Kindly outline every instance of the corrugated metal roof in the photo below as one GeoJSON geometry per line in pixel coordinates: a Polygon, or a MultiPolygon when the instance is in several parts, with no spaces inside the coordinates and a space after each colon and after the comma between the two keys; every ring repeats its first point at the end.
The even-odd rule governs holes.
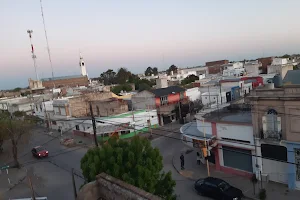
{"type": "Polygon", "coordinates": [[[73,75],[71,76],[64,76],[49,78],[42,78],[41,81],[46,81],[59,80],[66,79],[79,78],[84,76],[80,75],[73,75]]]}
{"type": "Polygon", "coordinates": [[[286,85],[300,85],[300,70],[289,70],[285,76],[283,80],[283,84],[286,85]]]}

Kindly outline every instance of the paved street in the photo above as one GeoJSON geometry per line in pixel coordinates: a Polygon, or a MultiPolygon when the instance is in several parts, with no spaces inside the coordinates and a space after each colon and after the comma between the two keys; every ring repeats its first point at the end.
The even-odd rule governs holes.
{"type": "MultiPolygon", "coordinates": [[[[70,171],[73,167],[80,175],[80,161],[84,154],[86,153],[87,149],[85,148],[73,147],[75,148],[67,148],[63,146],[59,143],[59,139],[53,139],[53,137],[49,136],[44,133],[44,129],[39,129],[39,131],[36,131],[33,138],[30,143],[20,154],[20,159],[21,163],[25,163],[24,166],[27,170],[32,170],[34,175],[33,181],[33,186],[37,196],[46,196],[50,199],[73,199],[74,197],[72,185],[72,180],[70,171]],[[30,152],[31,148],[37,145],[42,144],[52,139],[52,141],[44,145],[49,152],[49,158],[43,159],[39,159],[35,158],[29,153],[23,157],[22,155],[27,152],[30,152]],[[33,163],[29,162],[33,161],[33,163]]],[[[30,197],[30,191],[28,187],[28,181],[27,179],[5,194],[6,199],[9,198],[21,198],[30,197]]],[[[78,189],[85,182],[80,177],[75,176],[76,185],[78,189]]]]}
{"type": "MultiPolygon", "coordinates": [[[[177,173],[172,164],[172,159],[174,155],[174,154],[178,154],[178,158],[180,155],[181,150],[183,152],[188,149],[181,141],[181,140],[172,139],[172,138],[176,138],[180,139],[180,134],[178,133],[172,133],[172,131],[176,132],[179,132],[180,125],[178,124],[174,124],[174,128],[173,126],[171,131],[162,132],[159,134],[163,134],[169,137],[161,137],[153,140],[152,143],[153,146],[159,148],[163,158],[164,170],[167,171],[171,171],[172,173],[173,178],[176,182],[175,192],[178,197],[179,200],[183,199],[196,200],[208,200],[209,198],[199,196],[195,191],[193,188],[194,181],[192,181],[184,177],[177,173]]],[[[166,127],[162,127],[162,129],[164,128],[166,127]]]]}
{"type": "MultiPolygon", "coordinates": [[[[80,165],[80,161],[88,149],[82,147],[66,148],[59,143],[59,140],[45,134],[45,129],[39,128],[34,134],[34,136],[30,142],[20,153],[20,160],[24,165],[25,168],[34,174],[32,182],[37,196],[46,196],[50,199],[73,199],[74,197],[72,185],[71,168],[74,168],[79,175],[81,175],[80,165]],[[52,141],[44,145],[49,151],[49,158],[39,160],[33,157],[30,152],[31,148],[34,146],[42,144],[51,140],[52,141]],[[29,153],[23,157],[25,153],[29,153]]],[[[181,141],[165,137],[156,137],[152,141],[153,146],[159,148],[163,157],[164,169],[166,171],[171,171],[174,180],[176,180],[176,185],[175,192],[178,196],[178,199],[191,199],[189,200],[198,199],[208,199],[197,195],[193,188],[193,181],[189,180],[178,174],[172,165],[172,158],[174,154],[180,154],[179,152],[187,149],[181,141]]],[[[26,179],[4,195],[7,198],[22,198],[30,196],[30,190],[28,186],[28,180],[26,179]]],[[[179,132],[180,124],[174,124],[163,127],[158,128],[161,129],[167,129],[168,131],[155,130],[155,134],[163,135],[180,139],[180,133],[172,133],[172,131],[179,132]]],[[[77,189],[84,183],[84,180],[76,176],[75,178],[77,189]]]]}

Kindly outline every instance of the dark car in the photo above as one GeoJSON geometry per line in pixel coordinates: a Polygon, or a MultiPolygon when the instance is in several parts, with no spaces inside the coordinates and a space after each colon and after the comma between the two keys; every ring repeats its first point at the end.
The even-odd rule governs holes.
{"type": "Polygon", "coordinates": [[[31,152],[32,152],[32,155],[39,158],[46,157],[48,156],[48,152],[45,148],[41,146],[36,146],[38,147],[34,147],[31,152]]]}
{"type": "Polygon", "coordinates": [[[217,200],[241,200],[243,196],[243,194],[241,190],[232,186],[223,180],[218,178],[210,177],[206,177],[208,178],[197,180],[194,185],[196,191],[201,195],[210,197],[217,200]]]}

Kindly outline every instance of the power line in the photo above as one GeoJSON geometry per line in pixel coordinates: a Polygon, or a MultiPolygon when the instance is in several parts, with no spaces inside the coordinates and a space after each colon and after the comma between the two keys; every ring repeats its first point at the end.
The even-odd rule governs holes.
{"type": "MultiPolygon", "coordinates": [[[[271,160],[275,161],[282,162],[295,165],[297,166],[299,164],[295,163],[294,163],[286,161],[279,160],[277,159],[269,158],[261,156],[253,155],[248,153],[232,150],[226,149],[226,151],[236,152],[237,153],[241,153],[246,155],[250,155],[250,156],[262,158],[271,160]]],[[[182,139],[169,136],[165,135],[158,134],[156,133],[152,133],[152,134],[168,138],[172,139],[179,140],[182,142],[182,139]]],[[[217,147],[213,147],[211,146],[209,147],[221,149],[223,150],[223,148],[217,147]]],[[[192,141],[184,141],[186,142],[193,143],[192,141]]],[[[177,132],[170,131],[168,132],[175,133],[177,132]]],[[[147,132],[149,133],[148,130],[147,132]]],[[[120,126],[122,126],[121,124],[120,126]]]]}

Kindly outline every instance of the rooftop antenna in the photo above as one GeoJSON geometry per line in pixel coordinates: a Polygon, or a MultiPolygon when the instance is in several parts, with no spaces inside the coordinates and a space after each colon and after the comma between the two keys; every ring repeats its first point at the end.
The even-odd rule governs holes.
{"type": "Polygon", "coordinates": [[[41,11],[43,22],[45,35],[47,44],[47,48],[49,60],[52,72],[52,80],[54,77],[54,72],[52,64],[51,56],[50,52],[50,48],[49,46],[47,34],[45,22],[43,11],[42,0],[40,0],[41,11]]]}
{"type": "Polygon", "coordinates": [[[33,31],[31,30],[27,30],[27,32],[29,35],[31,46],[32,58],[34,63],[34,67],[36,76],[36,80],[40,80],[39,79],[37,71],[36,56],[34,52],[34,47],[32,43],[32,35],[33,31]]]}

